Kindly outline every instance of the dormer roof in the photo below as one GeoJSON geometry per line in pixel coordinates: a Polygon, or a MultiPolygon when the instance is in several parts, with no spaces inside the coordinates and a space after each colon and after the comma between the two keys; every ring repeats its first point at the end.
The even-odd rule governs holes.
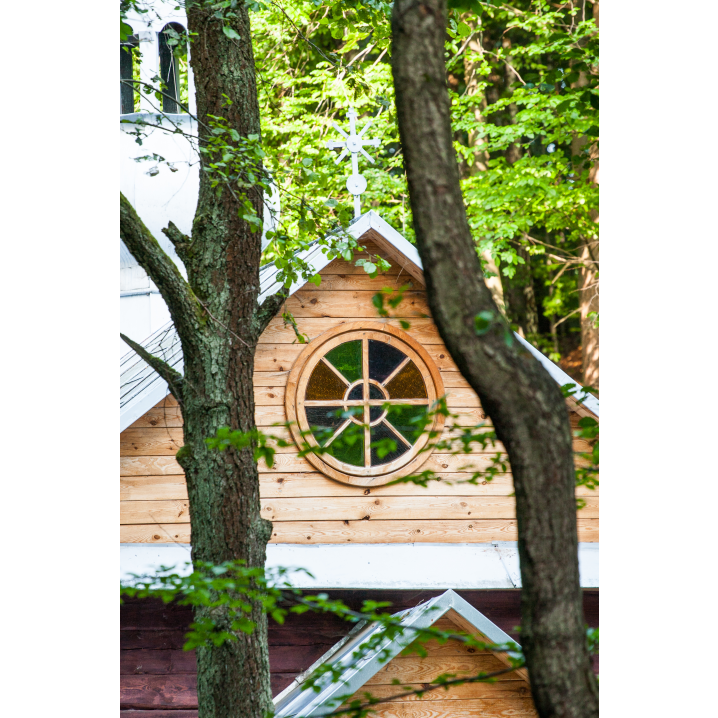
{"type": "MultiPolygon", "coordinates": [[[[384,630],[382,623],[360,623],[343,639],[334,646],[274,699],[275,718],[286,718],[297,715],[308,717],[322,714],[338,707],[339,697],[353,694],[368,682],[390,661],[417,638],[416,628],[428,628],[444,617],[450,618],[462,630],[488,643],[501,644],[513,642],[512,638],[451,589],[445,593],[413,608],[394,614],[406,630],[396,637],[377,640],[384,630]],[[317,681],[319,692],[309,689],[303,690],[302,684],[326,664],[341,672],[335,681],[331,677],[336,671],[322,675],[317,681]]],[[[504,663],[509,664],[506,654],[495,653],[504,663]]],[[[518,669],[517,674],[527,681],[525,669],[518,669]]]]}

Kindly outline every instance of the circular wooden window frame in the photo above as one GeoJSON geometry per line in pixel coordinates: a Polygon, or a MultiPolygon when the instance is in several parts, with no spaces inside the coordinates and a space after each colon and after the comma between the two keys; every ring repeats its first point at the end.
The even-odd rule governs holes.
{"type": "MultiPolygon", "coordinates": [[[[445,393],[443,382],[439,370],[423,346],[405,332],[390,325],[371,322],[350,322],[329,330],[310,342],[297,358],[288,376],[285,398],[286,413],[294,440],[301,446],[305,442],[313,446],[320,446],[311,432],[303,410],[306,387],[312,372],[323,356],[336,346],[354,339],[374,339],[394,345],[413,361],[424,379],[428,396],[427,402],[430,406],[445,393]]],[[[375,467],[359,467],[344,463],[326,454],[307,453],[306,459],[321,472],[343,483],[360,486],[378,486],[414,472],[431,456],[432,448],[425,448],[429,442],[428,431],[441,432],[446,418],[441,414],[436,414],[432,423],[407,453],[391,462],[375,467]]]]}

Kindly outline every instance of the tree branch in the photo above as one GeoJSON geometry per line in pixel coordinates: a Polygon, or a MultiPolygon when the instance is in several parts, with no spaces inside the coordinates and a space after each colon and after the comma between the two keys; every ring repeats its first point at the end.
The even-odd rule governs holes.
{"type": "Polygon", "coordinates": [[[120,198],[120,236],[131,253],[157,286],[167,304],[174,323],[182,339],[186,341],[190,340],[196,331],[201,309],[189,286],[180,273],[178,267],[163,250],[139,217],[125,196],[121,193],[120,198]]]}
{"type": "Polygon", "coordinates": [[[258,337],[264,331],[271,320],[278,312],[288,297],[287,289],[284,289],[267,298],[257,311],[255,315],[255,320],[258,327],[258,337]]]}
{"type": "Polygon", "coordinates": [[[162,233],[165,234],[172,243],[178,255],[183,262],[186,262],[188,245],[191,243],[191,238],[181,232],[171,220],[166,228],[162,229],[162,233]]]}
{"type": "Polygon", "coordinates": [[[121,333],[120,335],[123,341],[131,348],[153,369],[166,381],[171,391],[181,408],[183,410],[183,395],[184,377],[164,361],[151,354],[142,346],[121,333]]]}

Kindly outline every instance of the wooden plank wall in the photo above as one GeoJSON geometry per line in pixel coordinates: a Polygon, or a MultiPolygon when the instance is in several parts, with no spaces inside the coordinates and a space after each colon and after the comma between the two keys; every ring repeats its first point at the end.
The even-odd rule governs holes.
{"type": "MultiPolygon", "coordinates": [[[[195,652],[182,652],[183,636],[192,620],[190,608],[153,601],[129,599],[121,607],[121,648],[120,659],[121,716],[131,718],[197,718],[197,709],[195,652]]],[[[269,626],[269,648],[272,691],[275,696],[288,685],[298,673],[306,669],[349,631],[351,627],[336,616],[309,614],[291,614],[282,626],[271,620],[269,626]]],[[[520,640],[515,628],[520,622],[520,590],[501,590],[497,591],[460,591],[462,597],[515,639],[520,640]]],[[[411,607],[443,592],[439,591],[356,591],[327,591],[332,599],[340,599],[358,611],[365,599],[390,601],[395,611],[411,607]]],[[[598,627],[598,591],[584,591],[584,612],[587,624],[592,627],[598,627]]],[[[380,677],[367,688],[375,694],[387,689],[380,677]]],[[[508,688],[518,689],[518,685],[497,684],[504,694],[508,688]]],[[[444,659],[443,666],[450,665],[444,659]]],[[[597,659],[594,668],[598,672],[597,659]]]]}
{"type": "MultiPolygon", "coordinates": [[[[537,715],[532,699],[529,683],[515,673],[498,676],[495,683],[472,683],[428,692],[420,696],[409,696],[402,700],[393,700],[376,707],[376,718],[452,718],[456,716],[496,718],[503,716],[532,717],[537,715]]],[[[443,644],[429,640],[424,644],[427,654],[424,658],[415,654],[398,656],[389,662],[358,691],[353,698],[361,701],[366,691],[377,698],[388,698],[410,690],[417,690],[446,673],[454,674],[457,678],[468,677],[483,672],[493,673],[505,669],[506,665],[490,652],[468,648],[461,641],[451,640],[443,644]]],[[[465,632],[447,617],[433,624],[436,629],[458,633],[465,632]]]]}
{"type": "MultiPolygon", "coordinates": [[[[487,467],[495,450],[460,456],[434,452],[420,469],[434,469],[442,478],[425,488],[410,485],[369,488],[348,486],[320,474],[293,449],[279,449],[271,469],[260,463],[260,474],[263,515],[274,523],[272,543],[340,543],[485,542],[517,540],[512,480],[509,474],[477,486],[446,483],[463,479],[476,467],[487,467]]],[[[394,264],[388,273],[371,280],[361,267],[336,259],[321,272],[321,286],[307,284],[287,301],[287,309],[293,313],[302,332],[313,338],[343,322],[361,320],[380,321],[371,300],[376,291],[386,286],[412,285],[399,308],[401,315],[386,321],[398,327],[400,318],[412,323],[407,332],[423,344],[441,371],[451,409],[460,414],[459,424],[474,425],[485,418],[477,396],[462,377],[441,340],[429,314],[424,288],[394,264]]],[[[174,456],[182,444],[182,418],[175,400],[170,396],[121,433],[121,542],[190,542],[190,519],[184,475],[174,456]]],[[[284,393],[288,372],[303,346],[295,342],[294,331],[276,317],[261,337],[256,355],[254,376],[257,424],[269,432],[284,436],[284,429],[270,428],[274,422],[285,422],[284,393]]],[[[587,504],[578,517],[579,541],[598,542],[598,493],[584,489],[577,491],[587,504]]],[[[575,440],[576,452],[588,450],[586,442],[575,440]]],[[[579,417],[574,413],[571,420],[575,425],[579,417]]]]}

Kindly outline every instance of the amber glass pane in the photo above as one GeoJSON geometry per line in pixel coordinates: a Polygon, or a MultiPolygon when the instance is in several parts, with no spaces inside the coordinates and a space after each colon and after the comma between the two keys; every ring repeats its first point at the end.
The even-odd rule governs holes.
{"type": "Polygon", "coordinates": [[[427,392],[424,380],[419,370],[412,360],[384,387],[392,399],[424,398],[428,398],[427,392]]]}
{"type": "Polygon", "coordinates": [[[383,422],[371,428],[371,465],[376,466],[386,464],[398,458],[408,451],[406,444],[383,422]],[[386,449],[391,447],[387,440],[394,442],[395,448],[387,453],[380,457],[379,452],[380,448],[386,449]]]}
{"type": "Polygon", "coordinates": [[[339,400],[343,398],[346,386],[334,372],[321,361],[320,361],[315,368],[310,377],[306,390],[306,400],[339,400]]]}
{"type": "Polygon", "coordinates": [[[362,377],[362,344],[361,340],[354,340],[342,344],[329,351],[324,358],[340,371],[350,382],[354,382],[362,377]]]}
{"type": "Polygon", "coordinates": [[[369,378],[373,379],[381,383],[388,377],[405,358],[405,354],[393,346],[384,342],[373,340],[369,340],[369,378]]]}

